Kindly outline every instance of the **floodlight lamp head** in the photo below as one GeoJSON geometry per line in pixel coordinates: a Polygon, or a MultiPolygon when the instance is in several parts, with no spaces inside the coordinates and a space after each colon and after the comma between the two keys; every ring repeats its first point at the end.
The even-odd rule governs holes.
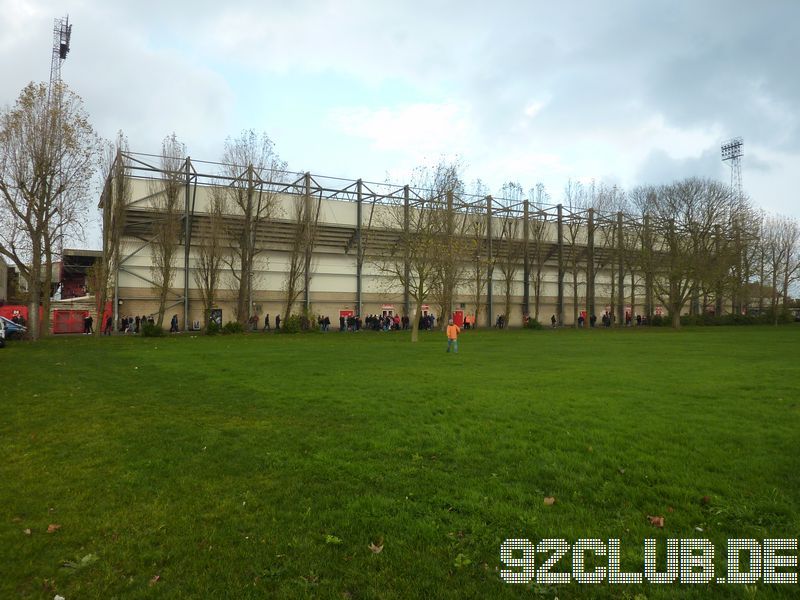
{"type": "Polygon", "coordinates": [[[740,158],[743,154],[742,148],[743,144],[743,141],[741,137],[736,137],[724,142],[721,146],[721,152],[722,160],[725,161],[740,158]]]}

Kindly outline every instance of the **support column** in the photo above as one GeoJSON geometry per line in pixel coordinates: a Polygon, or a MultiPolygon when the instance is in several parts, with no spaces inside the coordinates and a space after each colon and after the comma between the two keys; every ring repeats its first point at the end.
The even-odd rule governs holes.
{"type": "Polygon", "coordinates": [[[653,302],[653,268],[651,260],[652,250],[652,244],[650,226],[650,217],[646,213],[643,218],[643,224],[644,230],[642,238],[642,253],[645,257],[645,313],[648,325],[652,323],[654,309],[653,302]]]}
{"type": "Polygon", "coordinates": [[[189,330],[189,263],[190,257],[191,235],[190,202],[190,180],[191,176],[190,167],[190,157],[187,157],[185,164],[185,203],[184,226],[184,294],[183,311],[184,331],[189,330]]]}
{"type": "Polygon", "coordinates": [[[563,255],[564,246],[563,223],[563,204],[557,204],[557,252],[558,264],[557,287],[557,303],[556,310],[557,324],[562,326],[563,322],[564,294],[564,259],[563,255]]]}
{"type": "MultiPolygon", "coordinates": [[[[120,322],[119,317],[119,272],[120,262],[119,253],[117,253],[117,264],[115,265],[114,284],[114,292],[113,319],[114,325],[113,330],[113,334],[116,334],[119,330],[119,326],[120,322]]],[[[101,327],[105,325],[101,323],[101,327]]]]}
{"type": "MultiPolygon", "coordinates": [[[[248,304],[245,319],[249,319],[253,312],[253,288],[255,275],[254,274],[255,258],[254,260],[255,246],[255,227],[251,224],[251,229],[246,233],[249,237],[249,249],[248,258],[250,266],[247,275],[247,298],[248,304]]],[[[248,186],[247,191],[248,197],[247,206],[253,207],[254,183],[254,169],[251,163],[247,170],[248,186]]]]}
{"type": "Polygon", "coordinates": [[[493,201],[492,196],[486,196],[487,206],[487,225],[486,229],[487,241],[488,265],[487,272],[487,327],[493,327],[493,287],[492,283],[493,277],[493,251],[492,228],[492,205],[493,201]]]}
{"type": "Polygon", "coordinates": [[[312,211],[310,187],[310,172],[306,172],[304,176],[305,199],[305,211],[306,217],[305,230],[304,267],[304,307],[307,312],[310,308],[310,249],[312,241],[311,238],[312,233],[311,228],[312,211]]]}
{"type": "Polygon", "coordinates": [[[717,269],[715,296],[715,317],[721,317],[723,310],[723,299],[722,278],[719,272],[719,267],[721,252],[721,232],[719,224],[714,226],[715,232],[715,261],[717,269]]]}
{"type": "Polygon", "coordinates": [[[523,223],[523,307],[522,305],[523,318],[529,314],[530,294],[529,296],[530,277],[529,244],[529,200],[524,200],[523,223]]]}
{"type": "MultiPolygon", "coordinates": [[[[440,315],[443,325],[448,324],[444,319],[452,318],[453,314],[454,297],[456,289],[454,283],[453,271],[454,267],[453,262],[455,259],[451,245],[447,250],[447,255],[445,259],[445,263],[443,287],[448,287],[451,289],[443,290],[449,298],[449,306],[446,307],[447,315],[440,315]]],[[[453,197],[453,192],[449,189],[446,193],[447,229],[447,243],[452,244],[455,228],[454,224],[453,197]]]]}
{"type": "Polygon", "coordinates": [[[625,327],[625,302],[624,281],[625,277],[624,264],[624,248],[623,225],[623,215],[620,210],[617,214],[618,254],[618,298],[617,317],[618,327],[625,327]]]}
{"type": "MultiPolygon", "coordinates": [[[[409,186],[405,184],[404,189],[403,219],[405,240],[404,245],[404,289],[403,293],[404,309],[405,314],[411,320],[410,307],[410,289],[409,285],[410,269],[409,249],[408,246],[410,242],[409,237],[410,219],[409,190],[409,186]]],[[[417,307],[417,310],[421,310],[421,307],[417,307]]],[[[415,314],[414,318],[418,318],[415,314]]]]}
{"type": "Polygon", "coordinates": [[[589,208],[588,213],[587,250],[587,274],[586,311],[587,313],[586,318],[587,322],[595,312],[595,283],[594,246],[595,227],[594,216],[594,208],[589,208]]]}
{"type": "Polygon", "coordinates": [[[356,316],[361,316],[362,304],[362,272],[363,260],[362,237],[362,212],[363,190],[363,183],[360,178],[357,182],[357,215],[356,232],[357,254],[357,269],[356,273],[357,281],[356,308],[356,316]]]}

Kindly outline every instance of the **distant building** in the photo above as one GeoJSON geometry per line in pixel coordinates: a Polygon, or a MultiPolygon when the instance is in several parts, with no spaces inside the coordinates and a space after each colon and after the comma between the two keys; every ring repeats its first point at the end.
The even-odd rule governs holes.
{"type": "Polygon", "coordinates": [[[89,271],[98,259],[102,257],[102,251],[79,249],[64,249],[59,271],[59,284],[56,290],[57,295],[63,300],[86,296],[90,287],[88,280],[89,271]]]}
{"type": "MultiPolygon", "coordinates": [[[[86,296],[90,287],[88,280],[89,271],[97,259],[102,256],[102,251],[82,249],[64,249],[62,260],[54,263],[52,267],[51,287],[50,294],[54,300],[64,300],[86,296]]],[[[27,302],[29,283],[25,277],[21,275],[15,267],[0,261],[0,303],[11,304],[23,304],[27,302]]],[[[43,269],[42,279],[44,283],[45,274],[43,269]]]]}

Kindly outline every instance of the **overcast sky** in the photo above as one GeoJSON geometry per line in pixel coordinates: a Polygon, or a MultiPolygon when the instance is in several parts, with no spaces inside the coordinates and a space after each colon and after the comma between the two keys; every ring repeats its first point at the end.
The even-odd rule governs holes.
{"type": "Polygon", "coordinates": [[[720,161],[720,142],[735,136],[744,137],[743,183],[755,203],[770,212],[800,216],[796,179],[800,178],[800,1],[625,0],[550,2],[394,1],[149,1],[124,2],[0,0],[0,105],[12,104],[26,83],[49,78],[53,19],[68,14],[73,25],[72,50],[62,68],[62,79],[83,98],[96,130],[107,139],[123,129],[133,151],[158,153],[163,137],[174,131],[195,159],[219,160],[224,139],[250,127],[268,134],[291,169],[342,177],[405,183],[412,167],[444,157],[461,157],[467,182],[480,176],[496,194],[504,181],[519,181],[527,191],[541,180],[557,203],[568,179],[595,180],[628,187],[697,175],[730,181],[729,165],[720,161]]]}

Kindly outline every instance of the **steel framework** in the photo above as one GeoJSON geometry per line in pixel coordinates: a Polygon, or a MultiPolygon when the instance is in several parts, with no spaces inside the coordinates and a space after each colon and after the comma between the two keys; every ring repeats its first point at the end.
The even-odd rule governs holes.
{"type": "MultiPolygon", "coordinates": [[[[591,208],[569,208],[561,204],[550,205],[463,193],[449,195],[447,207],[457,213],[467,212],[485,218],[486,232],[480,251],[490,258],[509,252],[509,244],[520,246],[523,265],[523,314],[530,313],[531,267],[547,263],[557,268],[557,319],[563,323],[566,260],[564,231],[568,224],[577,224],[585,230],[586,242],[581,244],[575,261],[585,265],[586,282],[585,309],[588,316],[596,313],[596,274],[602,268],[616,275],[611,296],[612,309],[619,323],[624,323],[625,297],[626,253],[634,250],[626,243],[625,232],[635,231],[640,246],[652,245],[657,237],[675,229],[675,224],[646,215],[607,213],[591,208]],[[493,228],[493,221],[499,218],[522,219],[522,239],[503,240],[493,228]],[[555,225],[555,239],[545,239],[531,230],[545,231],[541,224],[555,225]]],[[[240,167],[238,176],[226,175],[223,171],[233,172],[230,165],[187,158],[183,160],[180,172],[185,188],[181,243],[184,247],[182,293],[173,293],[174,301],[170,306],[183,305],[184,323],[189,323],[189,260],[193,236],[203,236],[209,217],[195,211],[198,186],[232,185],[246,177],[253,190],[292,195],[309,201],[336,200],[356,203],[357,216],[355,225],[323,224],[315,227],[313,243],[317,246],[340,249],[356,257],[356,308],[359,315],[363,304],[362,272],[365,259],[369,254],[377,254],[396,244],[401,231],[378,226],[373,223],[376,205],[403,207],[407,231],[409,210],[424,208],[433,199],[431,190],[401,185],[354,180],[289,171],[269,171],[266,179],[248,167],[240,167]]],[[[151,280],[126,268],[126,263],[154,240],[154,224],[164,217],[147,205],[148,197],[135,199],[128,205],[124,235],[140,241],[140,245],[132,252],[120,258],[115,279],[115,322],[119,302],[118,279],[121,271],[154,285],[151,280]]],[[[126,172],[133,179],[152,179],[163,172],[158,155],[128,152],[118,154],[117,159],[124,161],[126,172]]],[[[285,243],[295,235],[291,220],[275,218],[268,221],[257,232],[258,243],[270,245],[285,243]]],[[[645,315],[651,319],[654,309],[653,280],[657,257],[645,273],[645,315]]],[[[491,327],[494,316],[492,278],[490,273],[486,292],[487,322],[491,327]]],[[[409,313],[409,290],[406,284],[403,294],[404,308],[409,313]]],[[[306,273],[304,304],[309,305],[308,271],[306,273]]]]}

